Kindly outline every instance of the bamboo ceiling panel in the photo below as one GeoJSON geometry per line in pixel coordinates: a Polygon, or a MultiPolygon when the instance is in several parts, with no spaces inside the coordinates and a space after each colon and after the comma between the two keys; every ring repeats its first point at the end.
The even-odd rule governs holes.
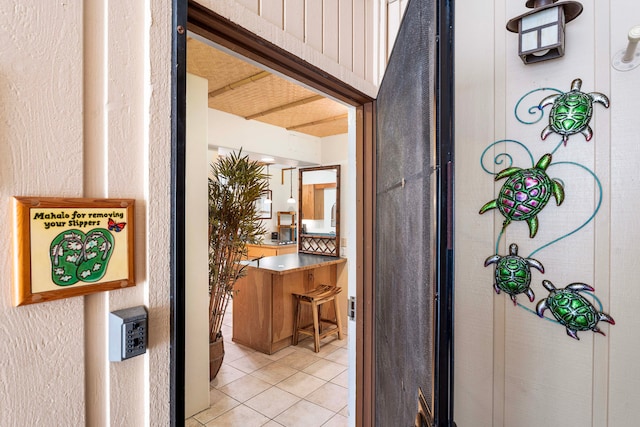
{"type": "Polygon", "coordinates": [[[233,83],[261,72],[262,70],[250,64],[194,39],[188,39],[187,54],[187,71],[192,74],[205,78],[209,81],[209,91],[227,86],[233,83]]]}
{"type": "Polygon", "coordinates": [[[348,121],[346,118],[342,118],[342,119],[320,124],[302,127],[295,129],[298,133],[299,132],[318,137],[325,137],[334,135],[343,134],[348,132],[348,121]]]}
{"type": "Polygon", "coordinates": [[[208,79],[209,108],[246,118],[253,119],[276,126],[319,137],[346,133],[348,128],[347,107],[320,95],[295,83],[275,75],[195,39],[189,37],[187,48],[187,72],[208,79]]]}
{"type": "Polygon", "coordinates": [[[256,120],[280,126],[280,127],[289,128],[308,123],[315,123],[339,116],[347,114],[347,107],[326,98],[325,98],[291,109],[284,110],[260,117],[256,118],[256,120]]]}
{"type": "Polygon", "coordinates": [[[302,87],[273,75],[270,76],[247,84],[214,97],[209,97],[209,107],[234,114],[244,117],[249,116],[307,98],[316,94],[302,87]]]}

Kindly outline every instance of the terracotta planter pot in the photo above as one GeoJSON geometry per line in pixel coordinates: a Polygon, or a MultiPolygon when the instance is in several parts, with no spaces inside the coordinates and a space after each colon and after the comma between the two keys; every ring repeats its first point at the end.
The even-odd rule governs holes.
{"type": "Polygon", "coordinates": [[[219,371],[221,366],[223,362],[224,354],[224,342],[222,336],[219,339],[213,342],[210,342],[210,349],[209,353],[210,363],[210,381],[214,379],[219,371]]]}

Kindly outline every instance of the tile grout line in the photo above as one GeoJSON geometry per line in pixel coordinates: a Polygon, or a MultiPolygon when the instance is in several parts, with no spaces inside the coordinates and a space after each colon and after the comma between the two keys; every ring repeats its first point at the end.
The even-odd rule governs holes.
{"type": "Polygon", "coordinates": [[[196,420],[198,427],[204,427],[239,407],[243,407],[268,419],[267,424],[274,422],[278,423],[275,419],[290,410],[296,405],[303,401],[329,412],[328,422],[338,416],[344,417],[343,413],[349,407],[347,402],[337,411],[306,399],[311,395],[328,384],[343,388],[348,392],[348,387],[331,382],[348,370],[348,365],[325,358],[346,347],[347,339],[343,338],[345,344],[337,346],[332,341],[324,344],[336,347],[335,349],[321,356],[316,356],[317,352],[311,354],[319,359],[299,368],[291,368],[296,371],[273,384],[258,377],[253,374],[272,365],[276,364],[282,359],[298,352],[313,351],[309,348],[305,348],[304,342],[308,340],[312,344],[312,338],[307,338],[299,343],[291,352],[262,366],[250,372],[246,372],[233,366],[233,362],[237,361],[255,354],[262,355],[260,353],[229,341],[229,345],[240,347],[243,355],[223,364],[226,365],[243,374],[223,385],[215,386],[210,385],[210,390],[215,390],[221,393],[238,404],[218,414],[204,424],[195,417],[210,409],[211,407],[195,415],[187,420],[196,420]],[[296,401],[272,417],[261,412],[245,403],[274,388],[296,397],[296,401]],[[268,388],[257,393],[242,401],[220,389],[247,376],[269,384],[268,388]],[[277,386],[299,373],[307,375],[323,382],[319,386],[302,397],[277,386]],[[344,367],[341,372],[326,380],[304,371],[309,367],[320,362],[325,362],[344,367]]]}

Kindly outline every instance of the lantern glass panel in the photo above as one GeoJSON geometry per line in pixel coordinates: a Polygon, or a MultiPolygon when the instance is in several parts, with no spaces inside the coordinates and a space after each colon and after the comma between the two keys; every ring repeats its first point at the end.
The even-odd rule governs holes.
{"type": "Polygon", "coordinates": [[[536,13],[526,16],[521,19],[521,32],[555,23],[559,21],[558,7],[552,7],[536,13]]]}
{"type": "Polygon", "coordinates": [[[521,34],[521,51],[526,52],[537,49],[539,48],[538,43],[538,31],[531,31],[526,33],[521,34]]]}
{"type": "Polygon", "coordinates": [[[558,41],[558,25],[553,25],[548,27],[541,29],[541,47],[557,45],[558,41]]]}

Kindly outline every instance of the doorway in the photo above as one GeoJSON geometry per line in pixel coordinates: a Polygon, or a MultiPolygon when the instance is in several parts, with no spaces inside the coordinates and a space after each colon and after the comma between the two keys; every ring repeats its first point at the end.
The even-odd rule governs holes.
{"type": "MultiPolygon", "coordinates": [[[[187,5],[178,1],[177,32],[184,35],[188,20],[190,30],[247,58],[355,107],[356,135],[356,254],[356,341],[357,369],[355,422],[358,426],[373,425],[378,421],[374,407],[379,394],[374,392],[374,381],[378,391],[377,372],[373,365],[379,351],[394,351],[393,347],[375,346],[374,318],[375,292],[374,286],[377,257],[374,236],[376,232],[376,145],[376,110],[386,108],[367,96],[307,63],[193,2],[189,4],[187,20],[187,5]]],[[[435,0],[431,2],[409,2],[413,22],[423,29],[427,26],[436,32],[426,39],[437,43],[428,48],[434,62],[433,75],[434,97],[419,106],[433,106],[436,145],[433,158],[438,160],[429,174],[435,178],[436,214],[434,218],[435,254],[433,298],[433,347],[433,392],[430,398],[419,390],[411,390],[411,400],[424,396],[433,406],[433,426],[453,426],[452,387],[453,227],[453,83],[453,5],[451,0],[435,0]]],[[[172,381],[173,421],[181,423],[184,418],[184,352],[184,298],[184,243],[182,239],[184,222],[184,121],[184,83],[186,74],[184,69],[176,69],[176,103],[174,107],[174,180],[172,189],[174,213],[173,235],[172,294],[174,301],[172,348],[172,381]]],[[[185,64],[186,37],[176,36],[174,57],[177,65],[185,64]]],[[[417,42],[411,30],[396,39],[422,47],[427,46],[417,42]]],[[[422,84],[421,73],[412,75],[422,84]]],[[[402,188],[405,180],[401,178],[397,187],[402,188]]]]}
{"type": "MultiPolygon", "coordinates": [[[[349,288],[353,288],[355,250],[347,242],[356,242],[353,235],[355,195],[354,151],[353,109],[281,77],[190,32],[187,44],[187,193],[186,208],[188,216],[186,254],[186,337],[185,413],[190,424],[197,425],[211,422],[238,426],[237,418],[259,424],[273,419],[285,425],[302,408],[316,419],[327,419],[341,426],[353,412],[354,388],[348,384],[354,378],[349,347],[354,348],[355,338],[352,322],[345,322],[342,330],[351,339],[325,340],[319,353],[314,353],[310,339],[265,355],[265,348],[253,342],[255,330],[271,323],[255,311],[249,311],[247,298],[249,290],[238,282],[235,289],[240,289],[225,312],[222,333],[225,351],[222,367],[211,384],[205,374],[208,370],[206,284],[206,195],[203,187],[210,164],[234,151],[262,164],[270,176],[268,189],[271,203],[263,216],[262,224],[266,231],[262,246],[248,245],[248,258],[296,253],[296,244],[279,245],[298,238],[270,240],[271,233],[282,234],[281,219],[284,224],[301,217],[305,228],[331,219],[324,211],[331,208],[330,194],[336,200],[336,188],[341,188],[338,209],[341,233],[336,239],[340,253],[352,263],[341,263],[337,268],[336,284],[343,289],[338,298],[342,318],[346,319],[349,288]],[[319,190],[324,208],[318,215],[302,215],[315,200],[299,197],[299,176],[297,170],[308,166],[339,164],[342,171],[339,181],[333,176],[334,189],[319,190]]],[[[317,170],[316,182],[324,182],[328,177],[317,170]]],[[[286,327],[281,327],[272,334],[285,334],[286,327]]]]}
{"type": "MultiPolygon", "coordinates": [[[[372,207],[373,199],[364,195],[372,194],[373,158],[373,102],[371,98],[345,85],[338,80],[304,63],[290,54],[262,40],[216,15],[198,4],[193,3],[189,5],[188,29],[198,35],[278,72],[356,108],[353,118],[356,130],[354,137],[356,165],[355,206],[355,249],[356,253],[355,268],[356,297],[362,304],[356,304],[356,318],[355,327],[356,343],[355,347],[357,369],[355,391],[357,398],[355,416],[357,425],[367,424],[367,406],[371,400],[365,397],[371,394],[370,376],[362,373],[370,369],[370,357],[364,357],[372,346],[364,326],[371,327],[370,314],[365,310],[367,298],[370,298],[371,262],[373,211],[372,207]]],[[[179,254],[184,245],[181,239],[180,221],[184,221],[184,198],[179,191],[174,193],[176,211],[174,229],[177,255],[174,267],[174,324],[177,331],[181,331],[184,324],[184,257],[179,254]]],[[[172,345],[175,362],[172,371],[172,390],[176,422],[184,418],[184,354],[179,354],[180,343],[184,349],[184,337],[176,331],[172,345]]],[[[184,145],[175,152],[180,170],[184,171],[184,145]]],[[[179,170],[175,176],[174,189],[185,187],[179,170]]]]}

